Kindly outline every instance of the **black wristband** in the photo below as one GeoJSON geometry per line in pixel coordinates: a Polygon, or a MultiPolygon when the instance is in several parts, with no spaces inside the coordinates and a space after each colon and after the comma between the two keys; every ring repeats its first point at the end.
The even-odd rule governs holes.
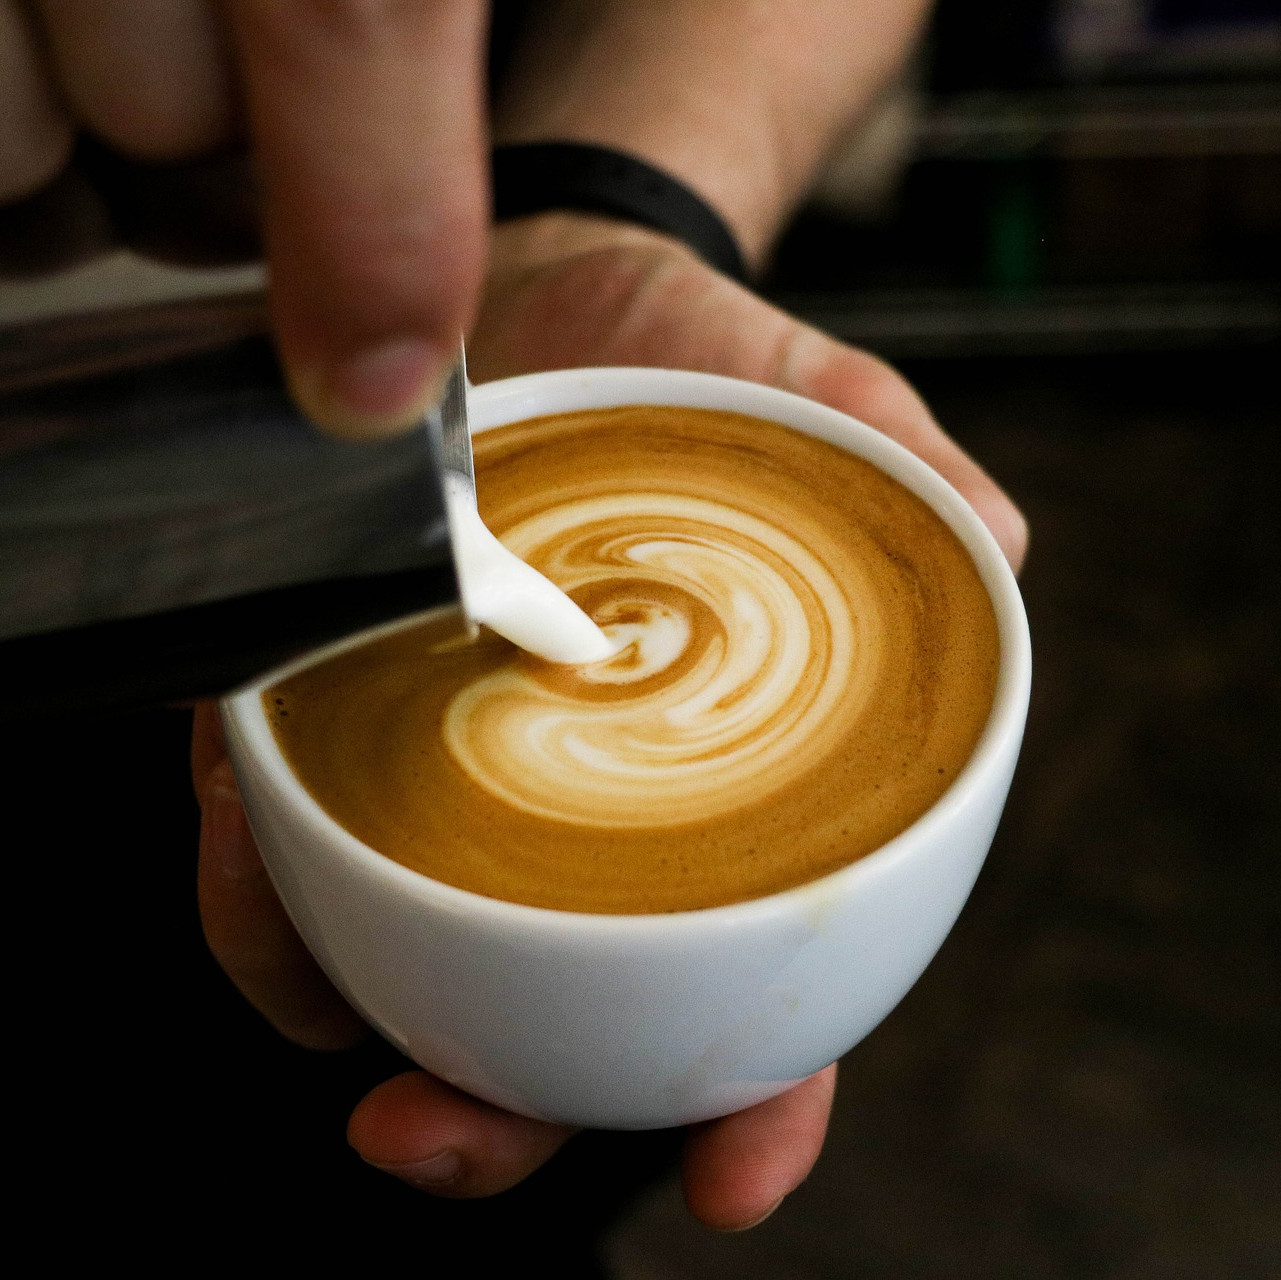
{"type": "Polygon", "coordinates": [[[618,217],[658,230],[683,242],[718,270],[742,282],[747,276],[740,249],[725,222],[711,207],[676,179],[632,155],[593,145],[563,142],[499,145],[492,153],[492,172],[495,219],[501,221],[555,209],[569,209],[618,217]]]}

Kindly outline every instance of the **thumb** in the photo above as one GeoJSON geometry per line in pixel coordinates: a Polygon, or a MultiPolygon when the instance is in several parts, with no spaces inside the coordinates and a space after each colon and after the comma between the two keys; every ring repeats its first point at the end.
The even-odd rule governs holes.
{"type": "Polygon", "coordinates": [[[228,8],[264,200],[263,218],[274,324],[287,376],[300,407],[322,426],[345,436],[379,435],[409,425],[433,401],[476,305],[482,275],[487,196],[484,156],[483,46],[485,7],[481,0],[435,0],[429,4],[370,3],[354,0],[230,0],[228,8]]]}

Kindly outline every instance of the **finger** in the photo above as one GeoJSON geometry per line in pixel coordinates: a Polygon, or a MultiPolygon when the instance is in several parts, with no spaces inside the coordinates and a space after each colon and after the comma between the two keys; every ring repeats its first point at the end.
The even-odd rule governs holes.
{"type": "Polygon", "coordinates": [[[368,1030],[328,981],[297,935],[267,876],[239,800],[228,760],[210,770],[200,795],[202,810],[198,873],[199,910],[206,940],[215,958],[243,995],[285,1036],[311,1049],[336,1049],[356,1043],[368,1030]]]}
{"type": "Polygon", "coordinates": [[[45,69],[43,54],[16,0],[0,0],[0,207],[36,193],[57,174],[69,158],[74,131],[51,86],[45,69]]]}
{"type": "Polygon", "coordinates": [[[215,767],[225,762],[228,754],[220,716],[216,702],[206,701],[195,704],[193,720],[191,754],[191,766],[193,786],[197,797],[203,797],[215,767]]]}
{"type": "Polygon", "coordinates": [[[841,344],[813,329],[798,325],[780,367],[779,384],[872,424],[914,452],[951,483],[981,516],[1016,573],[1022,566],[1028,545],[1028,524],[1016,505],[992,478],[943,431],[917,393],[895,370],[870,354],[841,344]]]}
{"type": "Polygon", "coordinates": [[[483,155],[482,45],[485,9],[480,0],[435,0],[431,3],[370,3],[364,0],[231,0],[230,10],[265,200],[264,221],[276,332],[294,395],[315,421],[343,435],[375,435],[409,425],[434,400],[463,330],[469,326],[480,285],[487,205],[483,155]]]}
{"type": "Polygon", "coordinates": [[[783,1094],[748,1109],[694,1129],[686,1144],[683,1175],[684,1195],[691,1214],[707,1225],[722,1231],[742,1230],[760,1223],[806,1178],[818,1157],[825,1135],[835,1086],[836,1068],[834,1064],[783,1094]]]}
{"type": "Polygon", "coordinates": [[[482,1102],[423,1072],[412,1072],[397,1077],[378,1087],[358,1105],[348,1125],[348,1139],[364,1160],[422,1190],[449,1197],[468,1198],[496,1194],[515,1185],[548,1160],[573,1133],[573,1129],[519,1116],[482,1102]]]}
{"type": "Polygon", "coordinates": [[[233,92],[229,58],[223,33],[208,0],[137,0],[105,4],[98,0],[38,0],[40,10],[63,91],[86,126],[121,152],[149,161],[168,161],[193,157],[230,142],[234,132],[233,92]]]}

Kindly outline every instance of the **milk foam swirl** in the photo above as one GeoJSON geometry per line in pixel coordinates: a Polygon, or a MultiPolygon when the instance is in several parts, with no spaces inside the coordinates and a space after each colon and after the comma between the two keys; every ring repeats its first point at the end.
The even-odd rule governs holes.
{"type": "Polygon", "coordinates": [[[482,515],[498,537],[571,595],[621,646],[612,660],[566,668],[529,657],[492,634],[461,642],[448,614],[305,669],[263,695],[277,739],[299,778],[333,818],[373,849],[448,885],[537,907],[613,914],[691,910],[758,897],[822,876],[878,848],[928,810],[963,768],[990,712],[1000,652],[992,603],[963,545],[924,503],[866,462],[823,442],[756,419],[680,407],[626,406],[513,424],[478,438],[476,457],[482,515]]]}
{"type": "Polygon", "coordinates": [[[859,592],[847,572],[843,590],[821,560],[783,529],[725,503],[678,495],[634,492],[568,502],[510,528],[503,536],[507,545],[575,596],[622,648],[611,660],[567,671],[516,660],[478,679],[453,697],[445,716],[445,740],[452,755],[475,782],[513,806],[557,820],[599,826],[650,827],[718,816],[785,786],[830,749],[837,707],[845,724],[879,660],[874,592],[859,592]],[[850,595],[863,596],[857,612],[850,595]]]}

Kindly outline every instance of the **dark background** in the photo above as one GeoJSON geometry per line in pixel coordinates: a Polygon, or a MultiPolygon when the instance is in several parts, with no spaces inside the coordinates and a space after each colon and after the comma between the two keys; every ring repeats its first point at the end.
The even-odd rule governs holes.
{"type": "Polygon", "coordinates": [[[679,1203],[672,1135],[585,1135],[517,1192],[475,1205],[432,1202],[363,1167],[342,1139],[347,1112],[366,1089],[403,1064],[385,1045],[322,1057],[285,1045],[240,1000],[203,950],[194,902],[196,815],[186,774],[187,715],[171,710],[94,720],[56,719],[6,734],[13,1017],[10,1170],[23,1185],[15,1227],[53,1258],[96,1256],[144,1269],[358,1262],[497,1275],[545,1263],[555,1276],[829,1278],[1057,1277],[1266,1279],[1281,1274],[1281,1104],[1278,1100],[1281,866],[1281,535],[1278,514],[1278,273],[1281,123],[1275,4],[1116,3],[1112,29],[1079,30],[1083,4],[964,4],[944,3],[922,62],[910,147],[880,196],[855,208],[831,200],[800,215],[765,288],[804,315],[897,361],[951,431],[1023,505],[1033,531],[1024,583],[1037,665],[1026,746],[1002,827],[970,903],[938,958],[897,1011],[845,1060],[830,1140],[815,1174],[763,1228],[720,1238],[688,1222],[679,1203]]]}

